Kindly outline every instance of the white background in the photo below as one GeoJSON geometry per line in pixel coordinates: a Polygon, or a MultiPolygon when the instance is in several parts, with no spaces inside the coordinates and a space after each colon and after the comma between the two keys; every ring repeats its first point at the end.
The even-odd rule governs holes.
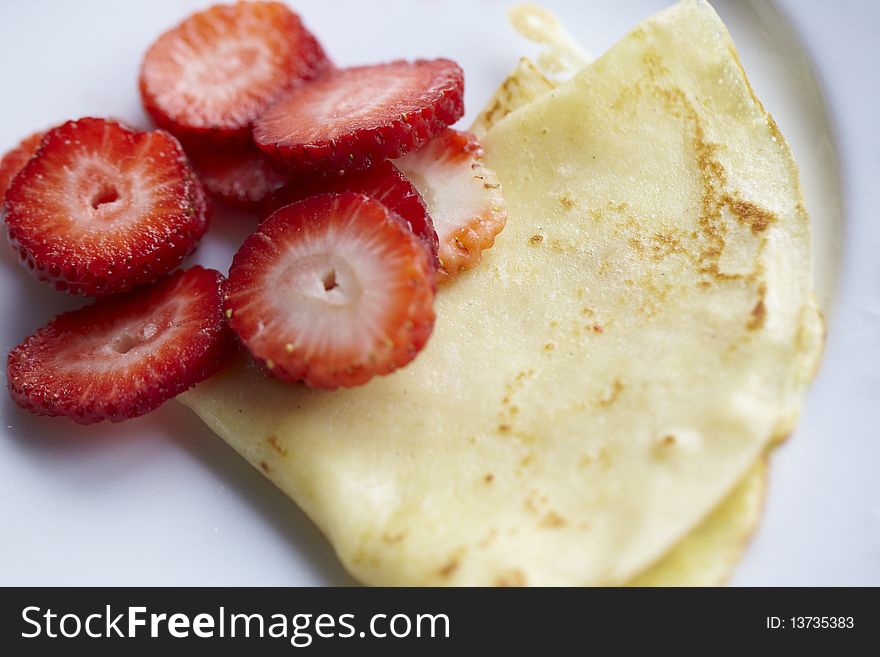
{"type": "MultiPolygon", "coordinates": [[[[817,284],[829,321],[829,339],[822,369],[810,392],[798,430],[774,457],[765,517],[732,582],[736,584],[880,584],[880,198],[880,154],[876,28],[880,21],[879,6],[871,2],[719,1],[714,4],[731,29],[756,90],[789,139],[799,161],[816,237],[817,284]]],[[[0,394],[0,584],[214,585],[351,584],[326,542],[300,511],[185,409],[173,402],[147,417],[123,424],[79,427],[64,420],[28,416],[0,394]]],[[[135,86],[141,57],[153,38],[205,3],[176,0],[0,1],[0,152],[35,130],[85,115],[119,117],[136,126],[148,127],[135,86]]],[[[403,58],[446,56],[459,60],[466,72],[466,126],[520,55],[533,51],[507,27],[504,1],[329,1],[302,0],[294,5],[339,65],[403,58]]],[[[29,278],[6,249],[0,252],[0,341],[3,353],[58,312],[82,304],[29,278]]],[[[588,50],[598,55],[638,21],[667,4],[657,0],[563,2],[546,0],[588,50]]],[[[225,271],[236,244],[254,227],[253,218],[228,213],[217,216],[195,259],[225,271]]]]}

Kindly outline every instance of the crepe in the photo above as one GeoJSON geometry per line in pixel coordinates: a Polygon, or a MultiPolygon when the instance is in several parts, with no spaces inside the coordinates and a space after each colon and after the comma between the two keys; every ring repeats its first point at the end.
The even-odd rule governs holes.
{"type": "Polygon", "coordinates": [[[728,33],[707,3],[685,1],[643,23],[572,80],[507,115],[488,130],[484,142],[488,164],[497,170],[508,204],[508,225],[480,266],[438,294],[436,333],[411,365],[359,388],[328,393],[275,382],[250,363],[240,362],[183,397],[205,422],[297,502],[325,533],[350,573],[367,584],[586,585],[625,583],[667,554],[731,492],[772,439],[790,430],[820,352],[821,324],[811,290],[809,225],[793,160],[784,139],[749,88],[728,33]]]}
{"type": "Polygon", "coordinates": [[[527,4],[513,6],[508,13],[512,26],[523,36],[541,45],[536,62],[526,57],[522,57],[515,68],[502,83],[474,122],[470,129],[479,139],[483,138],[492,126],[513,111],[544,95],[556,87],[558,81],[569,78],[592,62],[592,57],[578,44],[554,15],[543,7],[527,4]]]}
{"type": "MultiPolygon", "coordinates": [[[[760,520],[766,483],[766,458],[762,456],[731,493],[695,528],[657,562],[629,581],[630,586],[709,586],[721,584],[729,577],[748,539],[760,520]]],[[[515,5],[509,12],[511,22],[520,34],[543,45],[538,57],[540,65],[525,57],[521,58],[514,69],[498,88],[470,128],[481,140],[493,125],[515,110],[548,93],[557,86],[556,80],[570,77],[589,64],[591,58],[578,46],[557,19],[545,9],[532,4],[515,5]]]]}
{"type": "Polygon", "coordinates": [[[566,80],[592,62],[593,58],[568,32],[556,16],[544,7],[528,4],[520,4],[509,8],[508,17],[512,26],[519,34],[541,46],[535,63],[544,76],[554,80],[566,80]]]}
{"type": "Polygon", "coordinates": [[[743,479],[726,498],[696,527],[689,532],[679,543],[652,565],[628,581],[627,586],[716,586],[724,583],[729,577],[760,519],[766,489],[767,467],[766,458],[760,458],[750,469],[743,479]]]}
{"type": "Polygon", "coordinates": [[[543,74],[529,58],[522,57],[514,70],[504,81],[471,127],[471,131],[480,139],[483,139],[490,128],[513,111],[550,92],[556,85],[543,74]]]}

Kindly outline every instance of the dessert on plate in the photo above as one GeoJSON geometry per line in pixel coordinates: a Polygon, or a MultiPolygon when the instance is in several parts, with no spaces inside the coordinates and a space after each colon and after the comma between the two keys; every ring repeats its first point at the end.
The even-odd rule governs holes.
{"type": "Polygon", "coordinates": [[[452,60],[418,58],[341,69],[296,13],[278,2],[219,5],[193,15],[160,37],[145,55],[139,83],[145,107],[160,129],[144,131],[95,117],[68,122],[28,138],[0,164],[6,232],[29,273],[63,291],[101,299],[52,321],[10,352],[7,375],[13,400],[30,411],[86,423],[135,417],[175,396],[312,517],[351,574],[368,585],[709,585],[725,580],[760,515],[769,449],[790,432],[821,353],[823,326],[812,285],[810,227],[795,163],[779,128],[754,94],[726,29],[708,2],[684,0],[636,26],[607,52],[593,60],[548,11],[525,4],[510,11],[515,29],[543,46],[537,58],[520,60],[467,131],[455,126],[463,114],[464,71],[452,60]],[[260,219],[223,274],[198,267],[176,269],[208,227],[210,206],[231,202],[260,219]]]}

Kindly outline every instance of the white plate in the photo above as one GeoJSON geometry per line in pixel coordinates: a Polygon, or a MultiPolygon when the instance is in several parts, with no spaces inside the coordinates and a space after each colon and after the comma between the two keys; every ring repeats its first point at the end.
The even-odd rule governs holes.
{"type": "MultiPolygon", "coordinates": [[[[767,514],[733,581],[742,584],[880,584],[880,496],[876,472],[880,457],[877,403],[880,399],[880,223],[874,214],[878,206],[877,82],[874,67],[880,53],[872,31],[880,16],[875,6],[784,2],[780,10],[765,2],[717,2],[717,8],[730,27],[755,88],[786,134],[800,163],[816,238],[818,292],[830,319],[830,336],[824,366],[810,394],[799,430],[774,458],[767,514]],[[837,156],[846,175],[847,229],[841,233],[841,194],[837,156]],[[824,99],[814,71],[826,86],[824,99]]],[[[322,537],[297,508],[182,407],[172,402],[150,416],[121,425],[80,427],[61,419],[38,418],[20,411],[3,395],[0,401],[0,584],[297,585],[351,583],[322,537]]],[[[135,87],[142,52],[159,33],[205,3],[171,0],[131,2],[42,0],[0,4],[0,78],[4,95],[0,150],[13,146],[22,136],[69,118],[91,115],[119,117],[137,126],[147,126],[135,87]]],[[[531,49],[507,28],[504,2],[479,1],[375,1],[301,1],[295,5],[339,65],[446,55],[458,60],[466,71],[468,123],[516,60],[531,49]]],[[[58,312],[82,304],[28,278],[7,251],[0,254],[0,338],[4,352],[58,312]]],[[[664,6],[655,0],[620,3],[546,1],[593,53],[600,53],[637,21],[664,6]]],[[[255,225],[246,215],[218,216],[194,260],[225,270],[235,246],[255,225]]]]}

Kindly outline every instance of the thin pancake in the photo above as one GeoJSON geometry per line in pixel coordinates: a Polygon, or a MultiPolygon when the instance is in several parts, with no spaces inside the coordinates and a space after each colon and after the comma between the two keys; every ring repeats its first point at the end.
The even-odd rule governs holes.
{"type": "MultiPolygon", "coordinates": [[[[730,575],[749,538],[760,520],[766,486],[767,468],[766,457],[761,457],[729,495],[674,547],[658,561],[628,582],[629,586],[711,586],[723,583],[730,575]]],[[[531,59],[523,57],[486,104],[471,129],[482,138],[493,125],[515,110],[548,93],[558,85],[543,74],[531,59]]],[[[534,29],[523,31],[521,25],[545,24],[545,29],[539,31],[539,42],[548,46],[543,54],[546,68],[557,72],[557,78],[563,70],[572,75],[578,71],[566,71],[567,62],[583,63],[583,58],[560,56],[570,48],[572,39],[554,16],[544,9],[530,5],[518,5],[510,11],[514,24],[523,36],[534,40],[534,29]]]]}
{"type": "Polygon", "coordinates": [[[761,458],[753,465],[744,478],[724,500],[674,547],[657,562],[628,582],[627,586],[717,586],[726,581],[734,568],[749,538],[760,520],[766,487],[767,469],[766,458],[761,458]]]}

